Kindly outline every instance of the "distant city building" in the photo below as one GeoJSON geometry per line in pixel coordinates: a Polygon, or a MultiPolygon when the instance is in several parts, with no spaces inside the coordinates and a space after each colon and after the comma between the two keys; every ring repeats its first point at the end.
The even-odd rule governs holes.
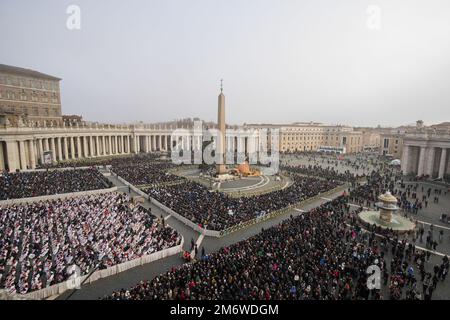
{"type": "Polygon", "coordinates": [[[384,133],[382,134],[381,135],[381,146],[380,153],[385,156],[389,156],[398,159],[400,159],[402,154],[403,146],[403,138],[404,134],[402,133],[384,133]]]}
{"type": "Polygon", "coordinates": [[[61,115],[61,105],[60,88],[59,83],[61,79],[56,77],[32,70],[0,64],[0,114],[5,115],[15,115],[26,116],[30,121],[39,122],[48,121],[59,122],[62,120],[61,115]]]}
{"type": "Polygon", "coordinates": [[[330,147],[339,148],[346,153],[355,153],[363,151],[363,133],[360,131],[356,131],[350,126],[337,125],[333,126],[314,122],[299,122],[291,124],[244,124],[244,127],[248,127],[260,129],[267,129],[276,128],[280,130],[279,141],[279,145],[280,151],[285,152],[317,151],[326,147],[330,147]]]}

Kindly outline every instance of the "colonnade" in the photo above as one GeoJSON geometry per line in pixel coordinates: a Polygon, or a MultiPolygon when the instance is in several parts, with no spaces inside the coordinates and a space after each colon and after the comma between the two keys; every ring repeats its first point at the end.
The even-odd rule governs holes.
{"type": "MultiPolygon", "coordinates": [[[[10,134],[0,134],[0,170],[7,170],[11,171],[33,169],[41,165],[56,163],[62,161],[66,161],[107,156],[155,152],[157,151],[168,152],[175,148],[194,151],[202,150],[203,138],[202,133],[189,131],[180,136],[176,131],[148,129],[141,130],[127,129],[116,129],[120,132],[110,132],[114,130],[101,130],[95,129],[78,132],[77,128],[67,128],[58,132],[50,128],[46,130],[41,129],[39,133],[20,129],[10,134]]],[[[227,159],[237,156],[237,162],[243,162],[247,157],[251,158],[260,148],[260,140],[255,132],[247,134],[236,134],[230,130],[226,135],[226,145],[227,159]]]]}
{"type": "Polygon", "coordinates": [[[131,154],[132,150],[133,137],[129,135],[122,135],[64,135],[60,136],[48,135],[22,137],[19,139],[6,139],[0,143],[0,170],[8,169],[10,171],[31,169],[35,169],[38,164],[48,164],[63,161],[114,155],[131,154]]]}
{"type": "Polygon", "coordinates": [[[427,176],[434,178],[442,179],[446,174],[450,173],[449,152],[449,148],[445,146],[410,145],[405,144],[403,147],[402,158],[402,170],[405,175],[414,174],[418,176],[427,176]]]}

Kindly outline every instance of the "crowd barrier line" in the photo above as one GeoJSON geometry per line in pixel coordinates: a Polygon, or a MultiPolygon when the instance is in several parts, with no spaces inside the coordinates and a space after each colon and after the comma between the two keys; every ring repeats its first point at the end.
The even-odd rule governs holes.
{"type": "MultiPolygon", "coordinates": [[[[92,283],[100,279],[108,277],[142,265],[150,263],[182,252],[184,241],[184,239],[181,235],[181,241],[178,245],[155,252],[123,263],[100,270],[95,271],[89,278],[86,283],[92,283]]],[[[45,288],[22,295],[18,295],[27,299],[40,300],[56,295],[60,295],[66,291],[74,288],[74,281],[70,279],[65,281],[45,288]]],[[[82,283],[87,279],[87,274],[79,278],[77,282],[82,283]]]]}
{"type": "Polygon", "coordinates": [[[0,202],[0,206],[4,206],[16,204],[29,203],[59,199],[64,199],[90,195],[108,193],[112,192],[117,191],[117,186],[109,188],[92,190],[90,190],[77,192],[49,195],[33,197],[2,200],[0,202]]]}

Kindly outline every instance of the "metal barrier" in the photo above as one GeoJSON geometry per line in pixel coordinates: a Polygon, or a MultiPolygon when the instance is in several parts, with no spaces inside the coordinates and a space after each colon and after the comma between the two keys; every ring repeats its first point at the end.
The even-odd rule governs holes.
{"type": "Polygon", "coordinates": [[[285,207],[281,209],[272,212],[261,217],[254,218],[240,223],[220,231],[205,229],[195,224],[191,221],[149,196],[119,176],[117,176],[118,180],[128,186],[134,191],[147,199],[152,203],[186,225],[199,232],[207,236],[219,238],[226,236],[236,231],[244,229],[261,222],[274,218],[300,206],[303,206],[317,200],[322,197],[326,196],[347,188],[349,184],[344,184],[325,192],[291,205],[285,207]]]}
{"type": "Polygon", "coordinates": [[[299,202],[270,213],[261,217],[258,217],[238,224],[221,231],[219,236],[222,237],[251,226],[256,224],[273,218],[283,214],[291,210],[307,204],[317,200],[322,197],[332,194],[339,191],[339,190],[343,190],[349,186],[345,184],[340,186],[339,186],[328,191],[317,195],[299,202]]]}

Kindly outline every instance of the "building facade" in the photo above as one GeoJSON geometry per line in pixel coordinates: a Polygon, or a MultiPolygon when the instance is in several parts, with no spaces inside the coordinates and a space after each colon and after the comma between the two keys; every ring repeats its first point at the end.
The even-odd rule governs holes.
{"type": "Polygon", "coordinates": [[[441,179],[447,177],[450,173],[450,164],[449,160],[450,146],[450,123],[445,123],[425,128],[419,121],[416,130],[406,133],[403,140],[402,168],[403,174],[407,175],[426,176],[432,179],[441,179]]]}
{"type": "Polygon", "coordinates": [[[390,156],[395,158],[400,159],[402,154],[403,148],[403,140],[404,134],[400,133],[384,133],[382,134],[381,135],[381,144],[380,153],[385,156],[390,156]]]}
{"type": "MultiPolygon", "coordinates": [[[[35,122],[19,116],[0,116],[0,170],[12,171],[34,169],[40,165],[80,159],[129,154],[147,153],[157,151],[168,152],[175,148],[193,151],[201,151],[203,138],[202,127],[197,130],[192,126],[182,126],[162,124],[149,124],[113,125],[83,122],[72,125],[67,125],[63,122],[49,125],[43,124],[36,127],[35,122]]],[[[260,143],[258,131],[247,129],[236,131],[230,128],[226,130],[226,152],[235,154],[239,153],[247,157],[266,147],[260,143]]]]}
{"type": "Polygon", "coordinates": [[[262,124],[246,124],[243,126],[260,129],[279,129],[279,150],[282,152],[293,152],[316,151],[325,146],[330,147],[344,147],[347,153],[354,153],[361,152],[363,148],[363,137],[362,132],[353,130],[353,128],[348,126],[334,126],[324,125],[320,123],[309,122],[307,123],[298,123],[282,125],[262,124]]]}
{"type": "Polygon", "coordinates": [[[61,122],[61,100],[59,83],[61,79],[32,70],[26,69],[0,64],[0,114],[7,115],[21,115],[36,123],[41,123],[44,121],[61,122]]]}

